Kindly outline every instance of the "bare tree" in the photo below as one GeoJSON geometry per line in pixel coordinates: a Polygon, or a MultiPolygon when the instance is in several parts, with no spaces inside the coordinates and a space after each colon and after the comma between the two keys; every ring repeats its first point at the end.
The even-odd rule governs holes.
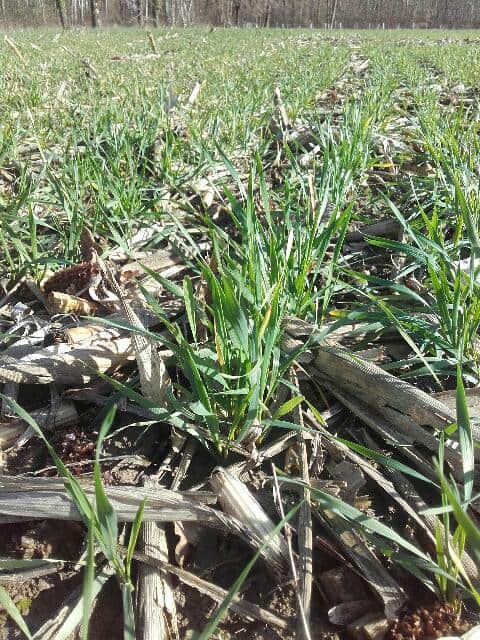
{"type": "Polygon", "coordinates": [[[330,28],[333,28],[334,26],[337,8],[338,0],[333,0],[333,4],[331,12],[330,23],[330,28]]]}
{"type": "Polygon", "coordinates": [[[161,1],[159,0],[152,0],[152,16],[153,18],[154,26],[158,28],[160,25],[160,19],[161,1]]]}
{"type": "Polygon", "coordinates": [[[122,23],[127,23],[128,21],[128,0],[119,0],[119,9],[120,19],[122,23]]]}
{"type": "Polygon", "coordinates": [[[91,24],[92,28],[96,28],[100,25],[99,12],[98,4],[98,0],[90,0],[91,22],[91,24]]]}
{"type": "Polygon", "coordinates": [[[233,0],[232,8],[233,10],[234,25],[239,28],[239,13],[241,5],[241,0],[233,0]]]}
{"type": "Polygon", "coordinates": [[[55,0],[55,2],[59,17],[62,28],[63,29],[67,28],[66,27],[65,8],[65,0],[55,0]]]}
{"type": "Polygon", "coordinates": [[[271,14],[272,6],[271,0],[266,0],[266,6],[264,18],[264,22],[263,26],[267,29],[270,25],[271,14]]]}
{"type": "Polygon", "coordinates": [[[193,0],[179,0],[178,5],[179,14],[182,21],[183,26],[189,25],[193,23],[193,15],[194,9],[193,4],[193,0]]]}
{"type": "Polygon", "coordinates": [[[143,0],[136,0],[136,17],[137,23],[141,26],[145,25],[144,24],[144,11],[143,0]]]}
{"type": "Polygon", "coordinates": [[[480,0],[358,0],[351,2],[336,0],[0,0],[0,25],[2,29],[17,26],[25,27],[40,24],[49,24],[60,21],[63,28],[91,21],[92,26],[100,26],[99,15],[105,24],[136,22],[141,25],[150,19],[155,26],[163,24],[176,25],[207,24],[224,26],[246,24],[255,24],[259,26],[325,26],[333,27],[340,24],[348,28],[409,27],[479,28],[480,24],[480,0]]]}

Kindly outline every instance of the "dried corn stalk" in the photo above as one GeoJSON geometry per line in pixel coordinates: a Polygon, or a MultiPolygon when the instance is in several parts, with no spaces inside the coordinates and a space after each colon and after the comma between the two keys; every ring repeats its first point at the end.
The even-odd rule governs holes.
{"type": "Polygon", "coordinates": [[[271,520],[243,482],[222,468],[217,468],[214,472],[210,481],[212,487],[217,495],[220,504],[225,512],[243,523],[247,529],[251,530],[255,537],[262,541],[269,540],[269,544],[262,551],[262,555],[270,567],[286,566],[289,558],[288,546],[281,533],[274,534],[275,525],[271,520]]]}

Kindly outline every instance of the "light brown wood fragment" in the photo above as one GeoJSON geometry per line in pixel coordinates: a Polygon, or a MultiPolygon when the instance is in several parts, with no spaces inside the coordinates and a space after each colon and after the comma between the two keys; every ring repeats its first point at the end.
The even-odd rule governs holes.
{"type": "Polygon", "coordinates": [[[356,640],[383,640],[384,637],[389,629],[390,623],[388,619],[380,613],[373,612],[364,615],[360,619],[349,625],[348,630],[356,640]]]}
{"type": "MultiPolygon", "coordinates": [[[[153,521],[166,522],[178,520],[211,522],[224,530],[228,530],[228,520],[220,513],[220,521],[216,511],[202,504],[203,499],[210,501],[213,494],[199,493],[180,493],[161,488],[154,490],[132,486],[118,487],[106,487],[106,492],[118,514],[119,521],[133,522],[141,501],[146,498],[147,502],[144,513],[144,521],[153,521]]],[[[0,515],[5,522],[21,517],[36,519],[81,520],[80,515],[66,493],[63,482],[53,479],[0,476],[0,515]]],[[[94,500],[94,489],[91,483],[81,483],[89,499],[94,500]]]]}
{"type": "MultiPolygon", "coordinates": [[[[179,637],[176,616],[175,602],[169,576],[161,574],[158,569],[144,563],[140,563],[138,569],[135,605],[136,627],[137,638],[144,640],[160,640],[179,637]]],[[[146,522],[142,524],[137,545],[138,552],[144,553],[165,563],[168,559],[168,548],[165,530],[161,524],[154,522],[146,522]]]]}
{"type": "Polygon", "coordinates": [[[291,124],[285,107],[279,87],[276,87],[274,93],[274,104],[278,111],[280,118],[282,127],[285,131],[290,128],[291,124]]]}
{"type": "Polygon", "coordinates": [[[289,560],[289,553],[287,544],[281,533],[272,534],[276,526],[243,482],[219,466],[212,475],[210,482],[225,513],[230,515],[244,524],[247,530],[251,531],[253,537],[264,542],[269,539],[269,544],[262,549],[261,554],[266,561],[268,566],[275,571],[283,572],[289,560]]]}
{"type": "Polygon", "coordinates": [[[88,345],[83,341],[76,345],[63,344],[54,345],[36,350],[30,350],[30,354],[18,354],[14,346],[6,350],[0,354],[0,382],[12,382],[35,384],[47,384],[53,382],[61,384],[84,384],[96,376],[98,371],[105,372],[111,368],[125,363],[132,355],[131,342],[129,336],[111,340],[92,340],[88,345]]]}
{"type": "Polygon", "coordinates": [[[79,316],[94,315],[98,310],[98,305],[94,302],[67,293],[52,291],[47,296],[46,301],[48,310],[53,314],[75,314],[79,316]]]}
{"type": "MultiPolygon", "coordinates": [[[[299,457],[300,476],[306,486],[303,490],[303,499],[299,514],[298,529],[298,550],[299,554],[298,571],[299,610],[297,616],[297,639],[302,640],[310,640],[310,619],[313,581],[313,542],[311,502],[311,493],[307,488],[310,484],[309,464],[306,437],[301,406],[297,405],[293,412],[293,420],[300,428],[297,433],[297,442],[299,457]]],[[[298,380],[296,374],[292,372],[291,382],[298,388],[298,380]]]]}

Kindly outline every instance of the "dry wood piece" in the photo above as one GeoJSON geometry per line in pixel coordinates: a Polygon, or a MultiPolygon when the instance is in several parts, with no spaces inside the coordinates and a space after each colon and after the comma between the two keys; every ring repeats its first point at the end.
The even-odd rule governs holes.
{"type": "MultiPolygon", "coordinates": [[[[176,619],[176,613],[175,602],[169,576],[161,574],[158,569],[141,562],[138,569],[135,606],[136,610],[136,625],[137,637],[146,640],[159,640],[179,637],[176,619]]],[[[146,522],[142,524],[137,547],[138,551],[157,559],[164,563],[168,561],[168,547],[164,528],[156,522],[146,522]]],[[[152,486],[152,482],[146,478],[145,486],[152,486]]]]}
{"type": "MultiPolygon", "coordinates": [[[[186,476],[197,447],[197,441],[190,437],[186,439],[186,443],[182,454],[181,460],[174,474],[173,480],[170,488],[175,491],[179,489],[181,483],[186,476]]],[[[172,428],[172,436],[174,430],[172,428]]]]}
{"type": "Polygon", "coordinates": [[[75,314],[80,316],[93,315],[98,311],[98,305],[94,302],[66,293],[52,291],[47,296],[46,301],[48,310],[53,314],[58,314],[62,313],[67,314],[75,314]]]}
{"type": "Polygon", "coordinates": [[[83,341],[73,345],[63,343],[25,352],[25,349],[11,347],[0,354],[0,382],[12,382],[34,384],[47,384],[53,382],[76,385],[88,382],[95,377],[98,371],[105,372],[111,368],[123,364],[133,356],[130,338],[126,337],[111,339],[103,338],[83,341]]]}
{"type": "Polygon", "coordinates": [[[13,570],[4,570],[0,571],[0,584],[5,584],[32,580],[59,572],[64,568],[64,562],[42,562],[36,566],[13,570]]]}
{"type": "Polygon", "coordinates": [[[284,132],[288,130],[291,126],[291,125],[281,94],[279,87],[276,87],[274,93],[274,104],[277,109],[278,113],[280,117],[281,124],[284,132]]]}
{"type": "MultiPolygon", "coordinates": [[[[480,387],[473,388],[465,389],[466,398],[471,422],[472,434],[475,441],[480,442],[480,387]]],[[[455,414],[456,410],[456,390],[451,390],[432,394],[436,399],[443,403],[455,414]]],[[[474,452],[477,460],[480,459],[480,450],[476,447],[474,452]]],[[[457,437],[456,433],[453,437],[457,437]]]]}
{"type": "MultiPolygon", "coordinates": [[[[414,466],[428,478],[436,481],[436,475],[429,458],[421,454],[412,446],[414,441],[411,435],[406,435],[399,430],[397,424],[385,418],[380,414],[373,411],[362,403],[355,400],[353,396],[341,393],[336,388],[335,396],[367,425],[379,434],[386,441],[400,449],[401,447],[402,454],[410,460],[414,466]]],[[[460,482],[462,478],[457,468],[452,466],[452,472],[460,482]]],[[[427,432],[428,440],[430,443],[434,435],[427,432]]],[[[333,392],[331,387],[327,387],[333,392]]]]}
{"type": "Polygon", "coordinates": [[[155,54],[159,53],[158,52],[154,36],[153,35],[150,31],[148,34],[148,36],[149,42],[152,49],[152,52],[155,54]]]}
{"type": "MultiPolygon", "coordinates": [[[[300,361],[308,366],[308,370],[312,376],[320,380],[342,402],[370,426],[382,429],[385,424],[384,434],[393,442],[398,440],[399,444],[410,445],[416,441],[436,453],[438,447],[438,442],[432,429],[443,430],[455,421],[455,416],[447,406],[409,383],[386,372],[374,364],[363,359],[356,354],[316,335],[315,327],[297,319],[289,319],[286,323],[283,345],[283,349],[289,352],[299,348],[308,341],[309,350],[300,354],[300,361]]],[[[446,447],[446,458],[452,465],[454,471],[461,461],[460,453],[453,447],[446,447]]]]}
{"type": "Polygon", "coordinates": [[[11,382],[3,385],[3,397],[1,401],[0,414],[0,421],[4,418],[9,416],[11,413],[10,405],[8,404],[8,400],[17,401],[20,387],[17,383],[11,382]]]}
{"type": "MultiPolygon", "coordinates": [[[[416,513],[422,513],[422,518],[426,526],[429,530],[433,550],[435,543],[435,537],[438,532],[442,540],[445,545],[445,530],[441,519],[434,516],[423,513],[428,507],[416,490],[413,484],[399,471],[391,469],[390,473],[396,487],[416,513]]],[[[467,551],[463,551],[460,559],[464,568],[466,573],[474,586],[478,588],[480,581],[479,567],[467,551]]],[[[448,535],[449,547],[456,548],[450,535],[448,535]]]]}
{"type": "Polygon", "coordinates": [[[80,61],[85,68],[86,70],[86,76],[96,81],[100,79],[98,72],[89,59],[84,59],[80,61]]]}
{"type": "Polygon", "coordinates": [[[133,54],[122,56],[115,55],[110,57],[110,60],[117,61],[141,62],[145,60],[156,59],[163,58],[166,53],[172,53],[168,51],[165,51],[161,53],[154,53],[154,52],[143,54],[133,54]]]}
{"type": "Polygon", "coordinates": [[[140,227],[126,243],[128,253],[120,246],[116,246],[108,255],[109,259],[114,262],[126,260],[132,257],[136,257],[139,251],[157,234],[159,234],[165,229],[165,225],[160,222],[151,223],[147,226],[140,227]]]}
{"type": "MultiPolygon", "coordinates": [[[[36,384],[47,384],[51,382],[57,382],[61,384],[78,385],[86,383],[97,376],[98,371],[104,373],[111,369],[122,365],[134,358],[134,353],[129,335],[127,330],[107,326],[92,321],[80,322],[77,326],[59,331],[55,338],[58,342],[50,346],[32,348],[31,344],[15,344],[0,353],[0,382],[10,382],[36,384]]],[[[154,313],[143,313],[142,309],[134,308],[136,315],[141,315],[143,325],[151,326],[159,321],[154,313]]],[[[167,316],[174,317],[184,305],[176,302],[168,305],[167,316]]],[[[114,321],[119,319],[118,315],[113,315],[108,318],[114,321]]]]}
{"type": "MultiPolygon", "coordinates": [[[[299,554],[298,571],[299,610],[297,617],[297,636],[299,640],[309,640],[310,636],[309,632],[313,577],[313,534],[312,527],[311,494],[306,487],[302,489],[303,499],[299,514],[298,529],[298,550],[299,554]]],[[[297,438],[299,457],[300,476],[306,486],[310,485],[309,463],[303,417],[300,406],[298,404],[294,411],[293,419],[300,427],[297,438]]],[[[298,378],[293,372],[291,381],[298,388],[298,378]]]]}
{"type": "Polygon", "coordinates": [[[257,455],[253,458],[230,465],[227,469],[229,473],[239,478],[243,481],[247,476],[248,472],[259,466],[265,461],[274,457],[289,447],[294,439],[296,438],[296,434],[291,432],[284,435],[280,438],[272,443],[264,446],[257,450],[257,455]]]}
{"type": "Polygon", "coordinates": [[[332,478],[343,482],[345,486],[341,491],[341,495],[342,499],[350,504],[354,505],[359,491],[365,484],[365,478],[363,473],[358,466],[345,460],[338,462],[330,462],[327,467],[332,478]]]}
{"type": "Polygon", "coordinates": [[[285,522],[285,513],[281,494],[276,472],[275,467],[272,462],[272,470],[275,493],[276,504],[282,519],[285,523],[283,527],[288,548],[290,565],[291,572],[296,592],[297,604],[297,635],[306,640],[311,640],[309,622],[304,610],[303,605],[305,599],[309,608],[310,606],[310,592],[305,595],[305,576],[301,576],[300,582],[299,580],[292,541],[292,528],[289,522],[285,522]]]}
{"type": "MultiPolygon", "coordinates": [[[[388,473],[393,480],[393,484],[373,468],[373,477],[378,476],[377,481],[389,496],[395,499],[409,517],[420,529],[431,550],[435,548],[437,531],[445,542],[445,532],[442,521],[435,516],[424,513],[428,506],[405,474],[393,468],[388,468],[388,473]]],[[[479,569],[466,550],[461,557],[462,564],[469,578],[476,587],[479,583],[480,577],[479,569]]],[[[364,437],[366,445],[373,450],[378,450],[377,443],[365,432],[364,437]]],[[[363,460],[360,456],[353,454],[361,464],[363,460]]],[[[367,471],[372,478],[372,473],[367,471]]],[[[448,539],[451,543],[451,535],[448,539]]],[[[367,461],[366,465],[371,466],[367,461]]]]}
{"type": "MultiPolygon", "coordinates": [[[[129,486],[106,487],[107,495],[117,513],[120,522],[133,522],[141,502],[147,498],[147,505],[144,512],[144,521],[166,522],[183,521],[191,521],[202,522],[223,532],[238,535],[256,552],[266,540],[258,532],[265,530],[260,526],[252,528],[249,523],[208,507],[205,503],[217,502],[213,494],[205,492],[175,492],[163,488],[153,491],[149,489],[129,486]]],[[[62,481],[51,479],[0,476],[0,523],[16,522],[24,520],[39,519],[71,520],[80,521],[81,516],[67,495],[62,481]]],[[[268,566],[276,574],[283,575],[285,571],[285,558],[281,553],[269,552],[270,547],[261,553],[268,560],[268,566]]],[[[81,483],[89,499],[94,502],[94,489],[91,484],[81,483]]],[[[282,552],[286,546],[284,540],[282,545],[278,545],[282,552]]]]}
{"type": "Polygon", "coordinates": [[[23,62],[25,62],[25,59],[17,46],[15,42],[6,35],[4,37],[5,44],[6,43],[19,59],[23,62]]]}
{"type": "MultiPolygon", "coordinates": [[[[171,428],[170,433],[170,441],[171,445],[169,450],[163,459],[155,475],[156,482],[160,482],[166,475],[171,473],[173,462],[181,452],[188,438],[180,432],[178,435],[175,429],[171,428]]],[[[176,487],[170,487],[174,489],[176,487]]]]}
{"type": "MultiPolygon", "coordinates": [[[[423,502],[409,482],[398,472],[389,471],[393,477],[395,485],[367,460],[358,455],[345,445],[330,438],[328,433],[324,427],[318,423],[308,410],[306,414],[307,418],[321,433],[325,435],[324,444],[330,455],[335,459],[347,458],[356,464],[370,479],[374,481],[381,490],[401,508],[404,512],[419,528],[423,535],[422,538],[426,541],[430,548],[435,545],[435,517],[428,518],[421,514],[423,507],[423,502]]],[[[465,568],[470,577],[474,581],[478,579],[478,571],[465,552],[465,568]]],[[[368,446],[374,450],[378,449],[376,445],[366,434],[368,446]]]]}
{"type": "Polygon", "coordinates": [[[393,411],[406,416],[420,424],[442,429],[451,424],[455,418],[447,406],[405,381],[396,377],[373,364],[364,360],[351,351],[333,344],[331,338],[323,340],[315,338],[317,331],[314,326],[295,318],[287,319],[285,326],[286,333],[283,347],[287,351],[292,351],[309,340],[309,351],[303,354],[302,361],[310,364],[317,376],[353,392],[361,399],[366,401],[371,400],[372,406],[381,407],[387,411],[393,411]]]}
{"type": "Polygon", "coordinates": [[[197,81],[189,96],[188,100],[188,104],[190,107],[194,105],[197,101],[201,88],[201,83],[197,81]]]}
{"type": "MultiPolygon", "coordinates": [[[[93,323],[82,322],[78,326],[64,331],[55,339],[68,342],[33,349],[31,344],[15,344],[0,353],[0,382],[46,384],[54,381],[64,384],[81,384],[89,381],[98,371],[103,372],[123,364],[132,357],[131,340],[139,344],[142,339],[135,333],[130,339],[125,331],[93,323]]],[[[95,252],[99,247],[86,231],[83,252],[89,258],[83,263],[58,271],[45,283],[44,288],[49,295],[46,304],[50,302],[56,312],[86,315],[94,311],[98,305],[63,292],[74,283],[75,290],[89,288],[90,295],[94,295],[93,279],[99,275],[100,261],[95,252]]],[[[107,276],[105,265],[102,273],[116,292],[117,297],[98,298],[98,302],[110,306],[128,304],[135,317],[142,316],[141,323],[151,325],[159,320],[153,313],[144,313],[145,309],[136,282],[132,284],[125,295],[119,288],[111,272],[107,276]]],[[[173,258],[170,251],[168,256],[153,256],[145,262],[156,271],[163,269],[167,264],[177,270],[184,268],[177,257],[173,258]]],[[[131,279],[135,275],[140,275],[138,263],[133,263],[123,271],[125,279],[131,279]]],[[[158,293],[160,285],[152,280],[144,277],[144,285],[158,293]]],[[[167,315],[176,315],[182,305],[172,304],[167,315]]],[[[135,323],[132,315],[127,321],[135,323]]]]}
{"type": "MultiPolygon", "coordinates": [[[[153,568],[141,567],[137,579],[136,615],[139,633],[144,640],[160,640],[164,638],[178,637],[175,602],[171,585],[169,579],[153,568]]],[[[142,391],[147,399],[163,407],[165,403],[165,393],[170,381],[163,359],[159,354],[154,343],[142,335],[132,331],[131,338],[139,371],[142,391]]],[[[145,551],[150,551],[154,556],[164,560],[168,559],[168,547],[165,531],[159,523],[146,522],[142,524],[140,535],[140,546],[145,551]]],[[[98,258],[101,272],[119,299],[121,309],[125,320],[135,327],[143,331],[145,328],[140,319],[132,308],[109,268],[98,258]]],[[[147,486],[152,485],[147,481],[147,486]]]]}
{"type": "Polygon", "coordinates": [[[364,402],[382,412],[395,422],[395,418],[403,417],[406,425],[416,432],[415,426],[426,425],[438,429],[443,429],[450,425],[455,419],[448,407],[428,395],[411,384],[384,371],[379,367],[340,347],[321,345],[315,351],[313,366],[320,377],[334,384],[338,384],[364,402]]]}
{"type": "MultiPolygon", "coordinates": [[[[131,338],[139,371],[141,385],[143,394],[150,400],[157,403],[161,406],[164,402],[165,393],[170,381],[164,362],[160,356],[153,341],[132,330],[131,338]]],[[[98,262],[103,276],[112,288],[120,303],[122,313],[126,321],[134,327],[144,331],[145,327],[140,319],[131,306],[121,288],[117,283],[110,269],[99,257],[98,262]]]]}
{"type": "Polygon", "coordinates": [[[382,615],[383,614],[372,612],[374,613],[368,613],[361,617],[361,618],[347,627],[352,636],[357,640],[383,640],[389,628],[390,624],[389,620],[382,615]]]}
{"type": "MultiPolygon", "coordinates": [[[[122,284],[134,278],[140,278],[148,279],[144,266],[151,270],[161,274],[165,277],[168,277],[168,271],[175,267],[185,268],[185,259],[191,259],[207,251],[211,246],[209,242],[200,242],[194,250],[190,249],[184,250],[185,258],[182,256],[180,251],[173,248],[159,249],[141,259],[130,262],[119,269],[119,279],[122,284]]],[[[142,280],[142,285],[146,284],[142,280]]]]}
{"type": "MultiPolygon", "coordinates": [[[[216,500],[210,493],[181,493],[162,488],[154,490],[136,487],[107,487],[106,492],[118,514],[120,521],[132,522],[143,499],[147,497],[144,519],[148,521],[168,522],[178,520],[190,520],[217,523],[220,528],[226,528],[225,519],[220,524],[216,511],[202,504],[203,500],[207,501],[216,500]]],[[[66,493],[62,482],[54,479],[26,478],[0,476],[0,522],[14,522],[22,518],[35,519],[81,520],[80,515],[66,493]]],[[[85,483],[84,490],[93,502],[94,490],[93,485],[85,483]]]]}
{"type": "Polygon", "coordinates": [[[20,421],[15,421],[11,423],[4,423],[0,424],[0,450],[8,449],[10,447],[25,433],[26,429],[25,424],[20,421]]]}
{"type": "Polygon", "coordinates": [[[270,567],[277,571],[279,568],[281,572],[286,568],[289,558],[288,546],[281,533],[274,534],[275,525],[245,485],[237,478],[224,469],[219,467],[213,473],[210,483],[218,497],[219,502],[225,512],[243,523],[262,544],[269,539],[269,544],[263,548],[262,555],[270,567]]]}

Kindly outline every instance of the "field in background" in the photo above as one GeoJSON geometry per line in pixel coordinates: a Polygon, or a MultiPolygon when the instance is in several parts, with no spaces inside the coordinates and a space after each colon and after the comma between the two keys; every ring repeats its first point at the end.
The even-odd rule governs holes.
{"type": "MultiPolygon", "coordinates": [[[[172,392],[168,398],[151,397],[135,368],[115,369],[115,387],[80,395],[75,375],[56,378],[45,363],[41,387],[26,365],[8,359],[13,337],[4,334],[0,363],[0,381],[9,382],[4,371],[22,372],[4,392],[30,412],[49,404],[58,395],[81,405],[75,433],[84,453],[72,456],[60,429],[46,435],[70,470],[91,475],[102,404],[128,400],[139,409],[161,408],[158,419],[201,445],[181,488],[201,487],[215,464],[226,465],[249,456],[260,466],[252,451],[291,434],[289,465],[274,457],[277,468],[312,487],[312,502],[321,506],[314,530],[321,539],[314,554],[317,578],[351,561],[369,589],[358,591],[359,617],[373,609],[379,619],[407,615],[415,608],[413,574],[435,595],[422,595],[422,602],[446,602],[474,622],[478,611],[479,528],[474,461],[479,434],[480,326],[479,270],[480,34],[474,31],[395,31],[233,30],[192,28],[181,30],[26,30],[6,33],[0,47],[0,299],[0,332],[13,331],[26,303],[44,327],[53,319],[63,327],[84,312],[46,308],[33,297],[51,273],[89,260],[84,231],[87,226],[112,269],[165,248],[176,251],[186,269],[174,268],[156,280],[186,311],[175,326],[147,293],[145,303],[167,330],[168,338],[142,332],[165,349],[172,392]],[[292,365],[300,350],[311,349],[316,340],[285,349],[282,334],[292,317],[325,331],[342,345],[394,375],[432,400],[437,392],[451,413],[432,404],[399,419],[388,402],[383,413],[370,397],[376,381],[361,389],[344,377],[292,365]],[[352,551],[356,544],[376,550],[379,566],[395,584],[381,585],[352,551]],[[323,420],[355,459],[310,437],[323,420]],[[344,536],[345,523],[358,532],[360,543],[341,538],[338,560],[322,540],[344,536]],[[397,504],[374,477],[378,468],[405,500],[397,504]],[[340,457],[348,458],[349,472],[340,469],[340,457]],[[20,279],[29,285],[9,294],[20,279]],[[425,509],[443,506],[443,510],[422,515],[425,509]],[[405,491],[405,476],[415,485],[405,491]],[[339,484],[331,494],[328,482],[339,484]]],[[[286,618],[290,625],[280,637],[291,638],[299,617],[296,596],[261,581],[257,593],[250,583],[248,598],[286,618]]],[[[325,611],[338,604],[314,589],[311,625],[313,639],[334,632],[325,611]]],[[[128,455],[134,455],[148,417],[125,409],[113,429],[129,427],[128,455]]],[[[211,616],[203,599],[191,619],[184,595],[177,596],[182,631],[204,628],[211,616]]],[[[5,475],[42,471],[51,459],[6,454],[5,475]]],[[[33,613],[21,588],[11,594],[33,630],[50,614],[48,607],[33,613]]],[[[22,540],[9,528],[0,555],[22,557],[22,540]]],[[[148,470],[159,467],[158,450],[170,451],[170,439],[156,432],[156,453],[146,455],[148,470]]],[[[237,637],[272,637],[264,620],[237,637]]],[[[238,563],[218,579],[227,590],[239,573],[238,563]]],[[[231,615],[224,624],[225,637],[244,627],[231,615]]],[[[184,566],[217,576],[197,558],[184,566]]],[[[8,426],[13,407],[3,400],[2,426],[8,426]]],[[[112,312],[102,291],[96,315],[112,312]]],[[[130,574],[112,563],[121,583],[130,584],[130,574]]],[[[76,560],[78,555],[53,542],[63,558],[76,560]]],[[[253,552],[235,547],[244,567],[253,552]]],[[[262,481],[273,472],[267,456],[262,481]]],[[[307,607],[306,580],[298,591],[307,607]]],[[[389,637],[409,637],[398,626],[389,637]]],[[[120,594],[108,595],[119,611],[120,594]]],[[[75,294],[93,302],[80,286],[75,294]]],[[[112,459],[104,463],[112,482],[112,459]]],[[[341,618],[340,633],[353,621],[341,618]]],[[[62,602],[51,599],[52,615],[62,602]]],[[[103,551],[101,525],[97,542],[103,551]]],[[[309,637],[303,627],[296,637],[309,637]]]]}
{"type": "MultiPolygon", "coordinates": [[[[479,67],[475,32],[352,32],[330,33],[306,31],[216,30],[197,29],[155,32],[158,54],[155,58],[145,31],[114,29],[95,33],[86,30],[56,31],[23,31],[7,35],[17,50],[4,42],[0,53],[3,72],[1,77],[2,115],[0,154],[3,166],[14,160],[28,170],[29,158],[23,147],[36,144],[47,160],[58,153],[62,166],[55,169],[55,182],[45,174],[23,204],[36,204],[38,213],[54,215],[53,230],[59,237],[56,251],[68,260],[78,257],[78,236],[85,214],[94,229],[110,238],[114,229],[128,238],[132,223],[156,217],[155,205],[172,183],[180,191],[205,172],[206,155],[219,158],[219,146],[226,155],[237,149],[261,149],[263,142],[260,133],[274,111],[273,90],[279,85],[291,119],[299,116],[317,126],[320,118],[314,108],[316,95],[337,84],[354,45],[370,60],[365,102],[356,94],[347,102],[359,111],[359,117],[369,118],[374,105],[376,118],[366,143],[372,145],[371,133],[381,135],[390,128],[389,120],[395,115],[396,89],[404,88],[403,107],[417,109],[433,107],[429,116],[445,128],[444,115],[437,112],[438,84],[446,92],[460,83],[474,87],[478,83],[479,67]],[[167,105],[174,95],[186,99],[198,81],[202,85],[198,101],[184,118],[185,136],[172,136],[154,179],[133,169],[137,161],[144,162],[160,131],[167,132],[170,125],[167,105]],[[86,151],[80,159],[71,150],[80,145],[86,151]],[[107,145],[112,157],[106,158],[98,150],[107,145]],[[65,216],[74,223],[65,228],[60,221],[65,216]],[[60,220],[55,222],[57,208],[60,220]]],[[[3,224],[9,221],[9,210],[17,206],[6,185],[1,196],[5,211],[3,224]]],[[[53,258],[52,253],[39,237],[38,260],[53,258]]],[[[17,219],[15,226],[19,241],[27,241],[29,232],[17,219]]],[[[32,259],[13,258],[16,269],[32,259]]],[[[395,124],[394,137],[402,136],[395,124]]],[[[366,163],[375,161],[373,152],[366,163]]]]}

